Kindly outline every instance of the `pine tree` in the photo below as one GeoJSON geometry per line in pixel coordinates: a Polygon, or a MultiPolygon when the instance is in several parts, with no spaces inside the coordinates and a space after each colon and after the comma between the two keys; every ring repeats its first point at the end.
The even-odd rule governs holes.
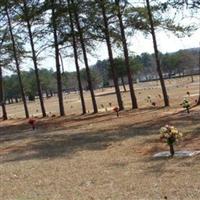
{"type": "Polygon", "coordinates": [[[22,81],[20,68],[17,52],[15,40],[13,33],[13,28],[11,23],[11,19],[9,13],[9,9],[6,1],[5,9],[4,10],[7,18],[8,24],[8,26],[9,30],[12,43],[12,46],[13,54],[16,66],[18,78],[21,92],[22,99],[24,107],[25,114],[26,118],[29,118],[29,113],[28,109],[25,95],[24,90],[24,89],[22,81]]]}
{"type": "Polygon", "coordinates": [[[73,11],[74,16],[76,24],[76,27],[78,31],[80,41],[83,54],[84,61],[86,69],[87,77],[88,86],[89,88],[92,100],[93,108],[93,112],[96,113],[98,112],[98,110],[95,97],[93,86],[92,82],[91,75],[89,67],[87,54],[84,40],[83,31],[80,24],[79,17],[77,10],[77,6],[75,2],[73,1],[75,0],[71,0],[71,4],[73,11]]]}
{"type": "Polygon", "coordinates": [[[150,0],[146,0],[146,3],[148,12],[149,20],[151,31],[153,42],[155,57],[157,67],[157,71],[160,79],[161,86],[164,99],[164,102],[165,106],[169,106],[169,100],[165,84],[161,69],[161,65],[159,56],[159,52],[158,50],[156,36],[154,26],[153,15],[152,17],[151,7],[149,1],[150,0]]]}

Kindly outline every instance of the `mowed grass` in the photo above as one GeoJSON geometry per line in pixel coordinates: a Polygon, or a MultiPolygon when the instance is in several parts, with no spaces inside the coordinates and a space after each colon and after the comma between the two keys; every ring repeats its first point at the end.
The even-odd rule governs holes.
{"type": "MultiPolygon", "coordinates": [[[[162,99],[158,96],[160,91],[156,86],[148,86],[156,83],[148,83],[141,85],[136,85],[136,91],[138,95],[140,108],[133,111],[129,109],[128,93],[124,93],[128,98],[124,97],[126,107],[126,111],[120,112],[120,117],[116,117],[115,113],[111,111],[104,112],[104,110],[97,115],[88,114],[85,116],[78,115],[78,110],[73,110],[70,115],[63,117],[52,117],[43,119],[37,118],[37,129],[33,132],[25,119],[12,119],[0,123],[0,199],[5,200],[99,200],[133,200],[143,199],[151,200],[162,199],[179,200],[189,199],[196,200],[200,200],[200,157],[155,159],[151,156],[157,152],[168,149],[167,145],[160,142],[159,137],[159,128],[166,124],[172,124],[182,131],[184,135],[183,140],[175,146],[176,150],[200,150],[200,107],[195,107],[191,109],[191,113],[187,114],[179,105],[182,101],[188,90],[192,96],[188,98],[193,102],[199,97],[193,94],[198,93],[198,81],[192,83],[187,79],[180,81],[178,87],[170,82],[169,91],[171,102],[171,108],[162,108],[162,99]],[[156,107],[154,107],[144,100],[150,95],[152,100],[156,102],[156,107]]],[[[103,94],[99,91],[98,102],[108,105],[109,101],[115,103],[114,96],[106,93],[112,93],[112,88],[109,91],[105,90],[103,94]]],[[[48,107],[52,109],[51,113],[57,113],[52,104],[48,107]]],[[[11,106],[16,106],[16,111],[20,108],[20,104],[11,106]]],[[[53,101],[53,99],[48,99],[45,103],[53,101]]],[[[35,106],[32,102],[28,107],[35,106]]]]}

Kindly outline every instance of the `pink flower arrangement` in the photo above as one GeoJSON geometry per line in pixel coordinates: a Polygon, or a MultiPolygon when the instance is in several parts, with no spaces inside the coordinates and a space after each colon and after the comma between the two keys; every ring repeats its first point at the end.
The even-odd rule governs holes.
{"type": "Polygon", "coordinates": [[[117,107],[115,107],[114,106],[113,111],[117,113],[117,117],[119,117],[119,108],[117,107]]]}
{"type": "Polygon", "coordinates": [[[31,126],[34,131],[36,127],[36,125],[35,127],[36,121],[36,120],[32,118],[31,117],[28,121],[28,122],[31,126]]]}

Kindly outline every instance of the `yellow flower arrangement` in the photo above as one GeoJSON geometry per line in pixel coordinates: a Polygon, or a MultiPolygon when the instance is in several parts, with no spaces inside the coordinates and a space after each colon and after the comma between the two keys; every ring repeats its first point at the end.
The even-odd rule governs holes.
{"type": "Polygon", "coordinates": [[[170,152],[172,157],[174,154],[174,146],[173,148],[174,143],[175,143],[181,138],[182,138],[183,135],[182,134],[178,129],[173,126],[168,125],[164,125],[166,126],[160,128],[160,139],[165,142],[170,146],[170,152]]]}

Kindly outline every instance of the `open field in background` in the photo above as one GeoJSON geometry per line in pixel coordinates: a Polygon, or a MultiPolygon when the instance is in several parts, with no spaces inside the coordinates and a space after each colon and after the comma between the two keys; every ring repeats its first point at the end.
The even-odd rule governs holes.
{"type": "MultiPolygon", "coordinates": [[[[199,90],[198,76],[194,76],[194,83],[191,83],[191,77],[187,77],[176,79],[167,80],[166,83],[167,88],[170,99],[171,106],[175,108],[180,108],[180,103],[182,103],[184,97],[187,96],[187,90],[192,95],[188,98],[193,102],[198,98],[199,90]]],[[[154,81],[152,82],[147,82],[135,84],[135,88],[139,106],[141,108],[147,107],[151,107],[152,105],[146,101],[148,95],[150,95],[153,102],[159,107],[163,105],[162,92],[158,81],[154,81]],[[161,95],[161,98],[158,96],[161,95]]],[[[109,108],[107,109],[110,110],[117,105],[116,96],[114,92],[114,88],[112,87],[110,88],[95,90],[96,99],[98,106],[100,112],[105,112],[105,108],[109,108]],[[112,103],[112,107],[110,109],[109,103],[112,103]],[[104,105],[104,108],[101,106],[104,105]]],[[[64,100],[65,110],[67,115],[76,114],[81,114],[81,104],[79,94],[75,93],[71,93],[69,94],[64,94],[64,100]]],[[[59,110],[57,97],[53,97],[45,100],[45,105],[47,112],[48,116],[54,115],[58,115],[59,110]]],[[[24,117],[24,112],[22,103],[7,105],[8,116],[12,118],[24,117]]],[[[40,109],[40,105],[38,99],[34,102],[29,102],[28,107],[30,111],[30,115],[37,116],[41,116],[40,109]]],[[[127,92],[122,92],[122,95],[125,107],[127,109],[131,108],[130,98],[129,91],[127,92]]],[[[84,93],[87,107],[87,111],[92,112],[92,106],[90,94],[88,91],[84,93]]],[[[123,89],[121,86],[121,92],[123,89]]],[[[1,116],[1,110],[0,113],[1,116]]]]}
{"type": "MultiPolygon", "coordinates": [[[[169,94],[172,106],[168,108],[162,108],[163,102],[158,96],[161,92],[157,86],[156,82],[135,84],[140,109],[134,111],[128,110],[130,106],[129,93],[123,93],[123,97],[127,111],[120,112],[120,117],[116,117],[114,112],[103,112],[94,115],[88,114],[84,116],[80,116],[80,103],[77,94],[70,94],[66,96],[66,114],[72,114],[65,117],[53,117],[41,119],[37,118],[37,129],[32,131],[26,120],[17,117],[23,117],[22,104],[8,105],[9,116],[18,118],[0,122],[0,199],[5,200],[158,200],[162,199],[177,200],[200,200],[200,156],[188,158],[172,158],[156,159],[151,157],[154,153],[164,150],[168,150],[168,146],[159,141],[159,128],[166,124],[171,124],[178,128],[184,135],[183,140],[175,146],[175,150],[200,150],[200,107],[193,107],[189,115],[179,106],[188,90],[191,94],[190,99],[193,103],[198,96],[197,76],[195,82],[191,83],[190,79],[167,81],[169,94]],[[157,106],[153,107],[145,100],[149,94],[157,106]]],[[[116,106],[115,95],[106,93],[113,93],[113,88],[103,90],[95,91],[99,108],[103,105],[109,107],[109,102],[116,106]]],[[[57,99],[54,97],[46,100],[47,110],[53,114],[57,113],[57,99]]],[[[32,114],[39,114],[35,111],[39,108],[38,102],[29,104],[32,114]]],[[[91,111],[89,94],[86,93],[88,109],[91,111]]]]}

